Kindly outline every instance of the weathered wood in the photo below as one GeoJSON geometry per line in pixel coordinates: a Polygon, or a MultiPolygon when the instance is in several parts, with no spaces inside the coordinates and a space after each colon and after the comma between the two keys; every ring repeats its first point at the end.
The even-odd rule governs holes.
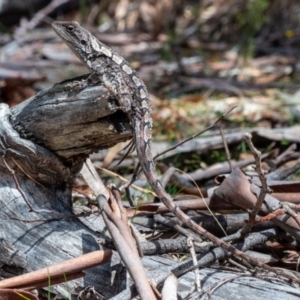
{"type": "MultiPolygon", "coordinates": [[[[111,146],[118,142],[131,138],[132,132],[126,116],[115,113],[116,104],[110,94],[102,87],[90,87],[77,95],[69,95],[74,83],[65,82],[43,92],[12,109],[12,115],[6,104],[0,104],[0,220],[0,250],[6,255],[0,255],[0,275],[6,277],[42,268],[101,248],[96,241],[98,237],[105,238],[101,233],[105,227],[101,217],[93,215],[80,219],[58,219],[72,214],[71,190],[72,184],[85,158],[92,150],[111,146]],[[35,210],[44,210],[43,212],[31,211],[25,201],[24,196],[35,210]],[[48,222],[44,221],[58,217],[56,221],[48,222]],[[114,114],[121,118],[113,119],[114,114]],[[12,124],[22,135],[15,131],[12,124]],[[95,226],[86,226],[90,223],[95,226]]],[[[114,299],[129,299],[131,294],[130,287],[132,283],[120,261],[119,255],[115,251],[110,263],[85,271],[85,278],[50,287],[53,292],[69,298],[85,286],[93,286],[107,298],[120,294],[114,299]]],[[[178,263],[158,256],[144,257],[142,261],[146,269],[148,278],[155,282],[159,282],[168,276],[178,263]]],[[[248,289],[251,294],[256,286],[262,286],[267,290],[274,289],[273,297],[294,299],[299,296],[299,291],[290,287],[280,286],[255,279],[244,278],[248,284],[255,281],[255,286],[248,289]]],[[[187,296],[193,281],[193,272],[180,278],[179,292],[180,296],[187,296]]],[[[222,276],[219,271],[204,271],[203,285],[209,284],[214,276],[222,276]]],[[[239,283],[234,285],[236,294],[244,295],[245,286],[239,283]]],[[[228,286],[232,289],[231,283],[227,283],[216,291],[213,296],[218,294],[223,288],[228,286]]],[[[226,292],[222,299],[231,298],[230,294],[226,292]]],[[[265,293],[263,299],[272,299],[265,293]]]]}
{"type": "Polygon", "coordinates": [[[277,299],[284,299],[295,300],[300,298],[300,290],[287,286],[279,284],[276,284],[276,278],[273,279],[273,283],[255,278],[249,275],[243,276],[239,273],[235,274],[231,272],[228,272],[217,269],[205,269],[200,270],[201,282],[203,291],[190,293],[191,283],[194,280],[192,271],[189,273],[183,276],[179,282],[178,289],[182,291],[181,295],[187,299],[194,300],[207,299],[210,292],[211,292],[210,300],[239,299],[247,300],[260,299],[272,300],[277,299]]]}
{"type": "Polygon", "coordinates": [[[67,159],[78,155],[87,157],[88,154],[100,149],[106,149],[120,142],[128,140],[132,137],[132,129],[126,114],[116,110],[118,109],[118,104],[116,100],[104,86],[96,86],[90,87],[82,91],[76,92],[76,82],[87,77],[83,76],[72,81],[67,81],[40,92],[35,96],[12,109],[12,118],[15,129],[25,136],[33,137],[36,142],[45,146],[53,151],[59,156],[67,159]]]}
{"type": "MultiPolygon", "coordinates": [[[[283,284],[276,283],[276,277],[271,282],[255,278],[248,274],[244,276],[238,273],[228,272],[217,269],[204,268],[200,270],[202,292],[193,291],[194,281],[194,273],[190,272],[179,278],[178,295],[183,299],[208,299],[207,294],[212,291],[210,300],[217,300],[221,299],[224,300],[239,299],[254,300],[252,299],[263,300],[285,299],[294,300],[299,299],[300,295],[300,290],[283,284]]],[[[156,259],[159,257],[155,256],[151,258],[151,269],[157,268],[156,276],[151,280],[159,281],[165,278],[164,276],[166,271],[171,269],[171,265],[175,265],[173,261],[164,258],[156,259]]],[[[132,298],[132,293],[134,296],[134,290],[127,289],[123,291],[110,300],[117,300],[140,299],[137,297],[132,298]]]]}
{"type": "MultiPolygon", "coordinates": [[[[84,160],[93,149],[106,148],[112,146],[118,142],[131,138],[132,133],[125,115],[120,115],[118,120],[113,118],[117,106],[108,92],[101,87],[92,87],[74,96],[70,95],[73,86],[73,82],[64,82],[38,94],[10,111],[7,105],[0,104],[0,179],[0,231],[1,235],[0,248],[8,254],[4,257],[0,257],[1,268],[0,275],[6,277],[38,269],[91,251],[100,249],[96,239],[102,235],[90,229],[77,219],[63,219],[51,222],[44,222],[46,220],[72,215],[71,189],[73,181],[81,167],[84,160]],[[33,207],[35,211],[31,211],[26,201],[33,207]],[[21,134],[15,131],[12,124],[21,134]]],[[[94,284],[107,298],[116,294],[116,285],[112,284],[113,280],[109,275],[114,267],[121,269],[119,257],[116,254],[110,263],[86,271],[87,277],[51,288],[55,292],[70,298],[69,292],[74,293],[76,288],[94,284]]]]}

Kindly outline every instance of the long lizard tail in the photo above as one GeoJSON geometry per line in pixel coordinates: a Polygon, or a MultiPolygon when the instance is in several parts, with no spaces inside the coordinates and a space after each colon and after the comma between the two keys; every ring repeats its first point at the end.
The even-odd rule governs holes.
{"type": "Polygon", "coordinates": [[[150,112],[144,114],[144,120],[134,120],[136,147],[141,166],[150,185],[158,197],[168,209],[171,212],[181,221],[193,231],[205,237],[217,245],[230,252],[237,257],[241,258],[250,264],[256,266],[258,266],[269,271],[286,277],[296,282],[300,283],[299,279],[275,269],[265,264],[254,258],[250,257],[234,247],[211,234],[188,217],[173,201],[171,197],[164,189],[156,173],[153,159],[151,151],[151,139],[152,117],[150,116],[150,112]]]}
{"type": "Polygon", "coordinates": [[[135,138],[136,148],[140,162],[142,168],[149,183],[154,191],[158,197],[163,203],[176,217],[190,228],[199,234],[204,236],[211,240],[217,238],[212,235],[188,217],[173,201],[171,197],[164,189],[156,173],[153,159],[151,151],[151,139],[152,119],[151,112],[146,111],[144,115],[142,120],[138,118],[133,118],[134,125],[135,131],[135,138]]]}

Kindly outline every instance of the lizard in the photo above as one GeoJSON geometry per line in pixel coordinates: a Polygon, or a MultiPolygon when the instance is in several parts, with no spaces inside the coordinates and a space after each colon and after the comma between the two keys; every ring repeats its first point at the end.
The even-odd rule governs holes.
{"type": "Polygon", "coordinates": [[[129,114],[134,130],[134,140],[137,153],[141,167],[150,185],[158,197],[168,209],[171,212],[185,225],[195,232],[211,241],[215,244],[230,252],[236,257],[244,260],[248,263],[285,277],[300,283],[300,279],[273,268],[245,254],[236,248],[213,235],[191,219],[174,203],[170,195],[166,192],[161,183],[155,170],[155,166],[151,151],[152,125],[152,107],[146,86],[135,71],[126,60],[109,47],[101,42],[87,30],[81,26],[78,22],[72,21],[54,21],[51,25],[58,35],[82,62],[84,62],[91,72],[86,81],[79,84],[80,89],[88,86],[88,82],[98,82],[104,85],[116,98],[119,101],[120,109],[129,114]]]}

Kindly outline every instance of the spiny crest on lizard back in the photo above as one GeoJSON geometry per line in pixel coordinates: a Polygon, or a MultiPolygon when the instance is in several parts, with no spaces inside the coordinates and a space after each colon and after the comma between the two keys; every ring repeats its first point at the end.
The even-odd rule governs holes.
{"type": "Polygon", "coordinates": [[[74,21],[67,22],[65,21],[59,22],[61,21],[56,21],[52,23],[52,26],[56,32],[66,43],[74,53],[78,57],[83,61],[86,61],[90,55],[102,53],[109,57],[113,56],[112,55],[111,51],[103,45],[87,30],[80,26],[80,24],[74,21]]]}

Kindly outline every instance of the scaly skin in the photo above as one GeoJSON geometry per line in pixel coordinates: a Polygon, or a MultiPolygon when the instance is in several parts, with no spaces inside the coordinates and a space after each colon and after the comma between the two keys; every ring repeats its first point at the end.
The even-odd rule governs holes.
{"type": "MultiPolygon", "coordinates": [[[[230,252],[249,263],[288,278],[299,283],[299,279],[272,268],[253,258],[251,258],[240,251],[211,234],[192,220],[178,207],[174,203],[171,197],[165,191],[158,177],[154,168],[154,163],[151,151],[152,108],[146,87],[135,71],[131,67],[127,61],[110,48],[102,43],[97,39],[87,30],[82,27],[76,22],[61,22],[57,21],[52,23],[53,28],[79,59],[83,61],[92,72],[87,81],[100,82],[110,90],[119,101],[120,107],[123,111],[130,114],[134,129],[135,139],[135,145],[141,166],[149,183],[159,198],[174,215],[191,229],[201,235],[207,238],[217,245],[230,252]]],[[[86,86],[83,82],[82,87],[86,86]]]]}

